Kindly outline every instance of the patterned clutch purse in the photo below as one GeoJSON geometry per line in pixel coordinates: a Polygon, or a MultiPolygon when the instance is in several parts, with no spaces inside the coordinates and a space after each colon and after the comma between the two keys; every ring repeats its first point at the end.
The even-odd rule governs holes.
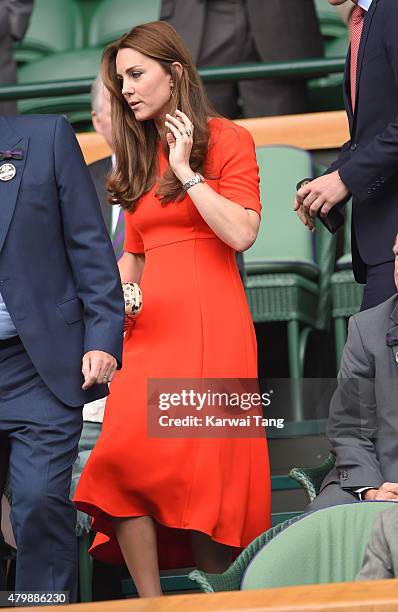
{"type": "Polygon", "coordinates": [[[125,313],[127,316],[131,316],[135,317],[141,312],[143,303],[142,298],[142,293],[140,288],[137,283],[123,283],[122,287],[123,287],[125,306],[125,313]]]}

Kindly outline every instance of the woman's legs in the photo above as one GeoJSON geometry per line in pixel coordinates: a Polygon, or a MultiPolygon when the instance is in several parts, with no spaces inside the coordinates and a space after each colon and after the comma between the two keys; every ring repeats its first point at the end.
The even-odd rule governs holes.
{"type": "Polygon", "coordinates": [[[133,579],[140,597],[153,597],[162,595],[160,583],[157,549],[157,541],[156,528],[153,519],[147,515],[140,517],[118,518],[113,518],[113,524],[117,539],[125,560],[126,564],[133,579]]]}
{"type": "MultiPolygon", "coordinates": [[[[152,597],[162,595],[160,583],[157,549],[157,540],[155,523],[151,517],[147,516],[142,517],[114,518],[113,524],[117,539],[125,560],[126,564],[133,579],[140,597],[152,597]]],[[[203,571],[211,573],[223,573],[229,566],[231,562],[232,548],[214,541],[206,534],[196,531],[191,531],[191,542],[194,559],[197,567],[203,571]]]]}
{"type": "Polygon", "coordinates": [[[214,541],[206,534],[196,531],[191,531],[191,542],[194,559],[197,566],[200,570],[210,573],[223,573],[229,566],[231,562],[232,552],[232,548],[226,545],[214,541]]]}

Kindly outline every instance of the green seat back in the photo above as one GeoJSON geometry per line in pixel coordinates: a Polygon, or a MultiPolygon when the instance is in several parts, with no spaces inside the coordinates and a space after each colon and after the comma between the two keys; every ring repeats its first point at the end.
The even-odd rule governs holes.
{"type": "Polygon", "coordinates": [[[349,44],[348,35],[345,31],[343,35],[330,41],[325,44],[325,57],[346,57],[348,49],[349,44]]]}
{"type": "MultiPolygon", "coordinates": [[[[91,48],[71,51],[50,56],[23,66],[20,71],[19,76],[20,83],[34,83],[38,82],[65,79],[85,78],[94,79],[98,73],[103,50],[91,48]]],[[[68,96],[26,99],[18,101],[18,109],[21,114],[48,113],[66,114],[71,122],[80,128],[85,127],[87,130],[91,123],[91,117],[90,94],[79,94],[68,96]]]]}
{"type": "Polygon", "coordinates": [[[313,253],[313,240],[312,235],[305,226],[301,223],[293,209],[293,205],[296,185],[301,179],[313,176],[313,167],[311,155],[302,149],[284,146],[265,146],[256,148],[256,152],[260,175],[260,193],[263,206],[262,219],[257,239],[253,246],[245,252],[244,257],[246,270],[248,274],[256,272],[266,271],[271,263],[285,264],[286,269],[290,271],[301,266],[316,269],[313,253]]]}
{"type": "Polygon", "coordinates": [[[321,32],[326,42],[331,39],[338,38],[342,35],[347,33],[347,27],[341,19],[336,9],[325,0],[315,0],[315,4],[320,26],[321,32]]]}
{"type": "MultiPolygon", "coordinates": [[[[82,47],[83,41],[83,25],[82,16],[76,0],[35,0],[34,6],[29,26],[23,41],[15,46],[15,54],[18,64],[34,61],[50,53],[59,52],[82,47]]],[[[59,72],[58,79],[62,76],[59,72]]]]}
{"type": "Polygon", "coordinates": [[[101,49],[89,48],[91,49],[80,49],[52,55],[22,67],[19,72],[19,83],[31,83],[47,81],[55,81],[82,78],[95,78],[99,71],[102,53],[101,49]]]}
{"type": "Polygon", "coordinates": [[[317,511],[301,519],[280,533],[258,552],[247,568],[241,584],[242,590],[352,581],[360,569],[375,517],[381,511],[393,506],[395,502],[363,502],[337,506],[317,511]]]}
{"type": "Polygon", "coordinates": [[[104,46],[114,41],[137,25],[148,22],[159,20],[161,0],[102,0],[94,14],[91,23],[89,34],[89,46],[104,46]]]}
{"type": "MultiPolygon", "coordinates": [[[[344,108],[343,90],[343,73],[337,73],[314,79],[309,80],[309,98],[310,110],[316,112],[335,110],[339,110],[344,108]]],[[[325,41],[325,53],[326,57],[346,57],[348,45],[347,33],[345,30],[340,37],[331,39],[325,41]]]]}

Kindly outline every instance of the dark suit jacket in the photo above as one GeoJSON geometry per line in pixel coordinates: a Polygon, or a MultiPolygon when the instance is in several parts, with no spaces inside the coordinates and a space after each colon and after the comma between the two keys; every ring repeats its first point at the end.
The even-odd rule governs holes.
{"type": "Polygon", "coordinates": [[[86,391],[82,391],[81,359],[84,353],[91,350],[101,350],[112,354],[121,364],[124,310],[124,303],[120,281],[112,246],[103,221],[95,191],[72,128],[63,117],[43,116],[0,117],[0,149],[7,150],[17,148],[23,150],[23,159],[10,162],[16,167],[17,175],[7,182],[0,181],[0,291],[20,337],[38,373],[53,393],[67,405],[78,406],[106,395],[108,391],[107,385],[97,385],[86,391]]]}
{"type": "MultiPolygon", "coordinates": [[[[312,57],[319,57],[323,55],[323,45],[313,0],[246,0],[247,8],[251,29],[258,52],[263,61],[269,62],[312,57]]],[[[196,63],[198,59],[205,21],[206,2],[202,0],[162,0],[161,18],[172,24],[184,37],[196,63]]]]}
{"type": "Polygon", "coordinates": [[[108,157],[96,161],[89,165],[88,168],[97,193],[97,196],[101,206],[101,209],[105,223],[109,233],[111,232],[112,220],[112,206],[107,202],[108,193],[105,187],[105,178],[111,169],[112,165],[112,157],[108,157]]]}
{"type": "Polygon", "coordinates": [[[353,268],[356,279],[360,282],[366,282],[364,263],[371,265],[393,260],[392,247],[398,228],[398,22],[397,0],[373,0],[365,18],[358,58],[355,114],[351,111],[350,88],[350,50],[347,58],[344,83],[344,100],[350,128],[350,140],[343,145],[339,157],[327,171],[339,170],[340,176],[353,196],[353,268]]]}
{"type": "Polygon", "coordinates": [[[398,295],[396,294],[382,304],[353,316],[350,320],[348,338],[343,354],[338,380],[338,387],[331,403],[327,430],[327,434],[336,457],[335,467],[328,475],[322,484],[321,491],[329,484],[338,483],[342,489],[354,489],[362,487],[378,488],[385,482],[398,482],[398,412],[397,408],[398,386],[398,295]],[[386,342],[387,333],[396,345],[388,346],[386,342]]]}
{"type": "MultiPolygon", "coordinates": [[[[33,6],[33,0],[1,0],[0,5],[0,84],[11,84],[16,82],[16,67],[12,53],[12,45],[14,41],[18,41],[22,39],[28,26],[30,16],[33,6]]],[[[0,113],[10,113],[15,110],[15,102],[0,102],[0,113]]]]}

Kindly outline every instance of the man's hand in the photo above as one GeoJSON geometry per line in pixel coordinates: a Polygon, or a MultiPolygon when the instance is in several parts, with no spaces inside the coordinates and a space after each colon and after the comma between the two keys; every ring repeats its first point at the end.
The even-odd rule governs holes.
{"type": "Polygon", "coordinates": [[[398,501],[398,483],[385,482],[379,489],[368,489],[363,495],[363,499],[367,501],[381,501],[385,500],[392,501],[398,501]]]}
{"type": "Polygon", "coordinates": [[[315,231],[315,227],[314,220],[305,212],[304,208],[300,202],[300,201],[296,194],[296,196],[294,205],[294,209],[297,213],[299,218],[305,226],[307,226],[310,231],[313,232],[315,231]]]}
{"type": "Polygon", "coordinates": [[[109,383],[113,377],[117,367],[116,359],[111,355],[103,351],[95,350],[87,352],[83,357],[82,364],[82,371],[85,381],[81,389],[86,390],[95,384],[109,383]]]}
{"type": "MultiPolygon", "coordinates": [[[[326,216],[334,206],[344,200],[349,196],[349,192],[340,177],[337,170],[329,174],[321,176],[306,184],[297,191],[296,197],[295,210],[299,211],[302,206],[306,216],[314,219],[320,210],[321,216],[326,216]]],[[[300,217],[303,221],[303,217],[299,214],[300,217]]]]}

